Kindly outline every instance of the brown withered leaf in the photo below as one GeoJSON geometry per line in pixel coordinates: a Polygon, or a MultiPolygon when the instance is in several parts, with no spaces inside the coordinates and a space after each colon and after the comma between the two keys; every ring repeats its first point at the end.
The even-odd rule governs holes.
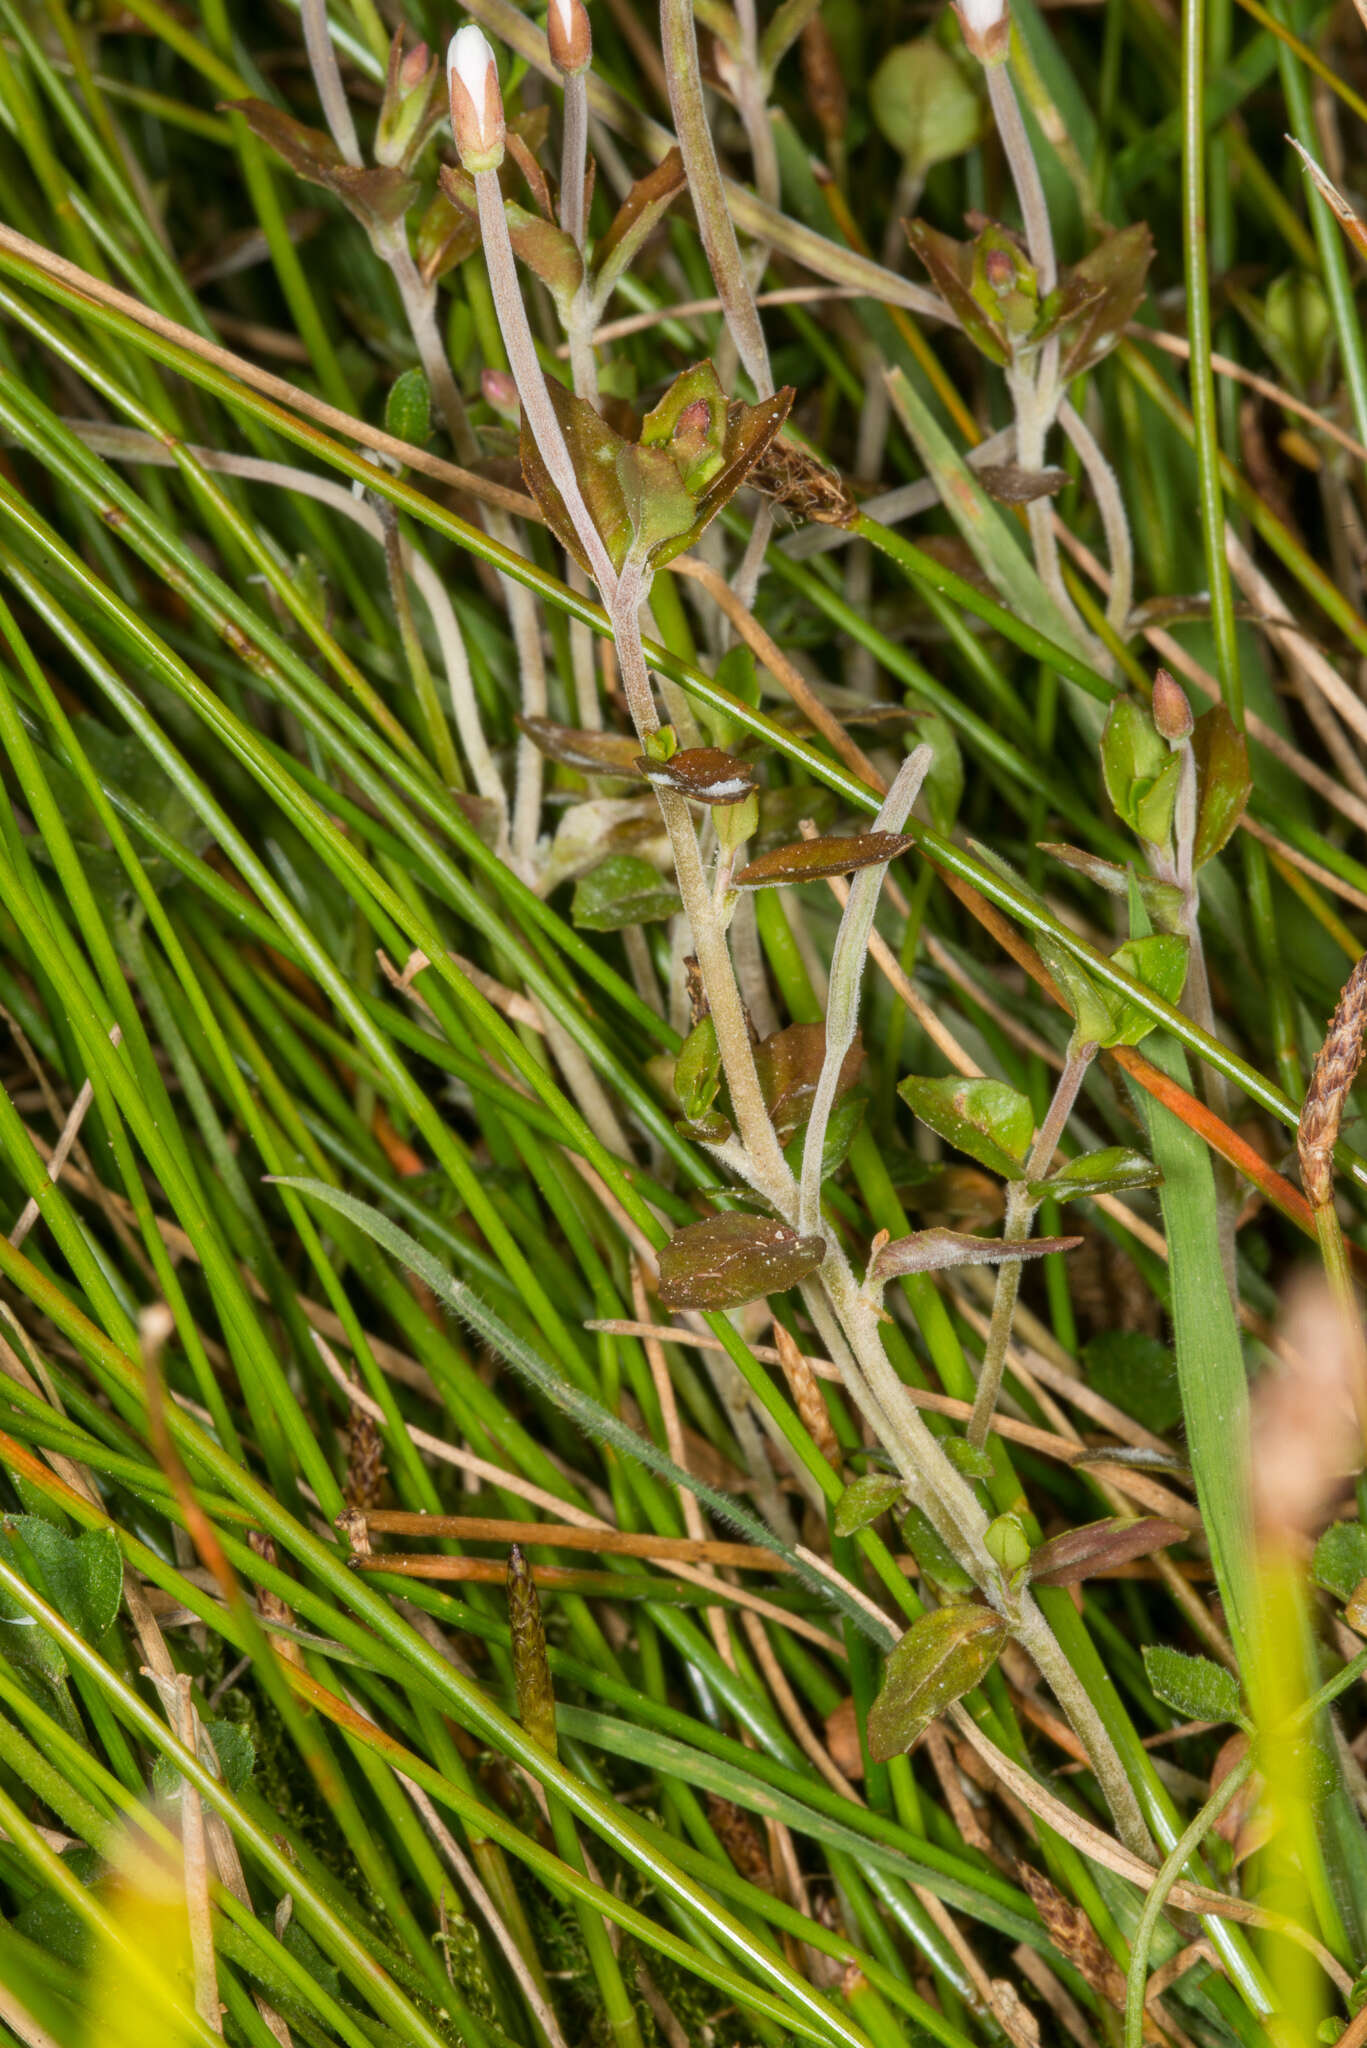
{"type": "Polygon", "coordinates": [[[664,762],[637,755],[634,766],[653,786],[708,806],[728,806],[744,802],[754,789],[753,771],[748,764],[718,748],[700,747],[680,750],[664,762]]]}
{"type": "Polygon", "coordinates": [[[331,190],[358,218],[369,225],[389,225],[403,217],[417,195],[418,183],[396,167],[369,167],[349,165],[329,135],[309,127],[264,101],[250,98],[221,104],[243,116],[251,130],[298,176],[331,190]]]}
{"type": "Polygon", "coordinates": [[[997,1264],[1072,1250],[1083,1241],[1080,1237],[1038,1238],[1015,1242],[963,1233],[944,1228],[929,1228],[882,1245],[870,1263],[869,1278],[878,1282],[903,1274],[941,1270],[962,1265],[997,1264]]]}
{"type": "Polygon", "coordinates": [[[1085,286],[1090,291],[1086,310],[1072,323],[1067,322],[1061,373],[1068,381],[1090,367],[1115,346],[1126,323],[1132,318],[1145,298],[1147,273],[1155,250],[1148,225],[1140,221],[1105,238],[1065,275],[1064,286],[1085,286]]]}
{"type": "Polygon", "coordinates": [[[605,234],[596,243],[592,261],[592,278],[596,297],[600,305],[651,235],[661,225],[671,206],[687,186],[681,153],[676,146],[653,169],[632,186],[605,234]]]}
{"type": "Polygon", "coordinates": [[[604,730],[585,730],[564,726],[547,718],[517,714],[514,722],[541,753],[559,764],[585,774],[607,775],[636,781],[640,779],[638,743],[634,738],[604,730]]]}
{"type": "MultiPolygon", "coordinates": [[[[1265,1800],[1265,1779],[1254,1770],[1214,1823],[1214,1833],[1233,1846],[1235,1868],[1265,1845],[1275,1829],[1275,1819],[1265,1800]]],[[[1249,1747],[1249,1736],[1240,1730],[1229,1737],[1218,1751],[1211,1774],[1210,1793],[1214,1794],[1232,1770],[1243,1761],[1249,1747]]]]}
{"type": "Polygon", "coordinates": [[[1057,1951],[1078,1970],[1091,1988],[1119,2011],[1125,2008],[1126,1978],[1100,1939],[1085,1912],[1066,1898],[1044,1874],[1022,1862],[1017,1865],[1019,1879],[1039,1914],[1045,1930],[1057,1951]]]}
{"type": "Polygon", "coordinates": [[[985,464],[975,467],[974,473],[990,497],[1001,503],[1009,505],[1027,504],[1039,499],[1056,495],[1069,481],[1068,472],[1060,468],[1026,470],[1015,464],[985,464]]]}
{"type": "Polygon", "coordinates": [[[736,1307],[796,1284],[818,1269],[827,1254],[824,1239],[818,1236],[803,1236],[776,1219],[731,1212],[714,1216],[680,1230],[659,1252],[659,1300],[665,1307],[718,1310],[736,1307]]]}
{"type": "MultiPolygon", "coordinates": [[[[755,1050],[756,1069],[766,1105],[781,1141],[791,1135],[807,1119],[825,1057],[826,1036],[824,1022],[792,1024],[762,1040],[755,1050]]],[[[842,1065],[837,1084],[836,1102],[857,1084],[864,1057],[862,1035],[857,1031],[842,1065]]]]}
{"type": "Polygon", "coordinates": [[[803,882],[837,876],[894,859],[917,843],[912,835],[873,831],[856,835],[820,837],[779,847],[757,857],[733,878],[737,887],[756,887],[803,882]]]}
{"type": "Polygon", "coordinates": [[[1031,1584],[1070,1586],[1189,1538],[1189,1533],[1182,1524],[1160,1517],[1143,1517],[1129,1521],[1110,1518],[1070,1530],[1038,1546],[1031,1555],[1029,1573],[1031,1584]]]}
{"type": "Polygon", "coordinates": [[[709,1791],[706,1796],[708,1817],[730,1860],[741,1875],[764,1891],[774,1891],[774,1877],[760,1832],[752,1817],[739,1805],[709,1791]]]}

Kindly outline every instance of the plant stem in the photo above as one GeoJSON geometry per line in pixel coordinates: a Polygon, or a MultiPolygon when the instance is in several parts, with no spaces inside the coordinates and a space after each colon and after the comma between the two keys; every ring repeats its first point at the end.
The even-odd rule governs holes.
{"type": "MultiPolygon", "coordinates": [[[[777,1140],[758,1079],[748,1025],[725,935],[705,876],[697,838],[685,799],[676,793],[657,789],[656,793],[670,841],[681,894],[704,987],[717,1032],[719,1050],[739,1134],[757,1187],[785,1214],[792,1202],[793,1179],[777,1140]]],[[[639,610],[645,594],[645,570],[630,555],[609,601],[624,696],[641,741],[659,728],[640,632],[639,610]]]]}
{"type": "Polygon", "coordinates": [[[348,165],[358,168],[364,163],[329,29],[326,0],[300,0],[300,14],[308,60],[329,132],[348,165]]]}
{"type": "Polygon", "coordinates": [[[1107,619],[1117,635],[1124,638],[1134,593],[1134,557],[1129,521],[1116,475],[1086,423],[1066,398],[1059,407],[1058,419],[1068,439],[1076,449],[1093,492],[1105,536],[1111,583],[1106,612],[1107,619]]]}
{"type": "MultiPolygon", "coordinates": [[[[1046,1176],[1095,1051],[1095,1044],[1070,1041],[1067,1057],[1047,1113],[1027,1159],[1024,1178],[1008,1185],[1003,1237],[1008,1242],[1019,1243],[1027,1240],[1038,1204],[1029,1196],[1029,1184],[1046,1176]]],[[[1013,1258],[998,1267],[993,1307],[974,1404],[967,1431],[967,1441],[977,1449],[985,1444],[1001,1385],[1019,1288],[1021,1261],[1013,1258]]]]}
{"type": "Polygon", "coordinates": [[[661,0],[662,47],[671,108],[707,259],[723,306],[727,327],[758,398],[769,397],[774,390],[766,340],[740,252],[714,147],[703,94],[692,0],[661,0]]]}
{"type": "MultiPolygon", "coordinates": [[[[826,1012],[824,1054],[805,1134],[797,1226],[803,1234],[816,1234],[821,1228],[822,1159],[830,1113],[835,1102],[840,1075],[856,1033],[862,977],[878,894],[887,869],[882,863],[861,869],[850,887],[832,955],[826,1012]]],[[[876,832],[897,833],[909,812],[933,760],[933,750],[924,744],[905,759],[873,824],[876,832]]]]}

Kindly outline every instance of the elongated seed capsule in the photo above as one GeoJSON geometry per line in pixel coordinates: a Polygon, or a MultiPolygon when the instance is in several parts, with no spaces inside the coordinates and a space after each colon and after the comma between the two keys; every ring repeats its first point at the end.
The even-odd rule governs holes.
{"type": "Polygon", "coordinates": [[[1367,954],[1357,963],[1343,989],[1315,1064],[1303,1104],[1298,1132],[1298,1149],[1302,1180],[1306,1194],[1313,1208],[1323,1208],[1332,1198],[1333,1154],[1347,1101],[1364,1054],[1364,1031],[1367,1027],[1367,954]]]}

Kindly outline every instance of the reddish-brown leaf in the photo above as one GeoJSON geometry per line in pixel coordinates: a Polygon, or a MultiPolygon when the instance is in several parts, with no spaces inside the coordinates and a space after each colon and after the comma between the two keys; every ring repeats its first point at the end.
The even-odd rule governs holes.
{"type": "Polygon", "coordinates": [[[1035,1548],[1030,1561],[1030,1583],[1054,1586],[1071,1586],[1187,1539],[1189,1533],[1180,1523],[1160,1517],[1144,1517],[1129,1521],[1106,1519],[1071,1530],[1035,1548]]]}
{"type": "Polygon", "coordinates": [[[776,1219],[731,1212],[711,1217],[681,1230],[659,1251],[659,1300],[665,1307],[721,1310],[739,1306],[798,1283],[817,1270],[826,1256],[826,1244],[820,1236],[803,1236],[776,1219]]]}
{"type": "Polygon", "coordinates": [[[855,835],[822,837],[789,844],[760,855],[733,879],[738,886],[758,887],[815,880],[844,874],[894,859],[915,845],[913,836],[877,831],[855,835]]]}
{"type": "Polygon", "coordinates": [[[754,789],[753,772],[749,764],[713,746],[679,750],[666,761],[657,761],[645,756],[635,757],[635,768],[657,788],[678,794],[692,801],[710,806],[727,806],[744,802],[754,789]]]}
{"type": "Polygon", "coordinates": [[[610,775],[635,781],[640,779],[638,741],[616,732],[584,730],[564,726],[546,718],[518,714],[514,721],[541,753],[560,764],[586,774],[610,775]]]}

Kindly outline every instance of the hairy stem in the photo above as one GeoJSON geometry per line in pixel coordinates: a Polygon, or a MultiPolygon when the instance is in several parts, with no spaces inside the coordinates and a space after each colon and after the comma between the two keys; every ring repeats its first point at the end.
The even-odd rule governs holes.
{"type": "Polygon", "coordinates": [[[714,147],[704,99],[696,37],[692,0],[661,0],[662,45],[671,109],[707,259],[723,306],[727,327],[758,397],[771,396],[774,388],[766,341],[740,251],[714,147]]]}
{"type": "MultiPolygon", "coordinates": [[[[825,1023],[825,1050],[805,1135],[797,1228],[806,1235],[820,1231],[820,1197],[826,1133],[844,1063],[856,1034],[862,977],[878,894],[887,869],[885,863],[862,868],[850,887],[832,955],[825,1023]]],[[[933,759],[933,750],[925,744],[906,757],[873,824],[875,832],[898,833],[911,808],[933,759]]]]}
{"type": "MultiPolygon", "coordinates": [[[[1022,1243],[1028,1238],[1037,1205],[1028,1192],[1028,1184],[1046,1175],[1096,1049],[1092,1043],[1072,1041],[1048,1111],[1031,1148],[1023,1179],[1009,1184],[1003,1235],[1007,1242],[1022,1243]]],[[[967,1441],[977,1449],[985,1444],[1001,1386],[1019,1289],[1021,1260],[1012,1258],[998,1266],[995,1294],[975,1400],[967,1431],[967,1441]]]]}
{"type": "Polygon", "coordinates": [[[1086,423],[1066,398],[1058,409],[1059,424],[1079,455],[1100,515],[1107,548],[1111,582],[1106,611],[1107,620],[1119,637],[1124,638],[1133,598],[1134,558],[1129,521],[1116,475],[1086,423]]]}
{"type": "Polygon", "coordinates": [[[363,159],[330,34],[326,0],[301,0],[300,14],[308,60],[329,132],[348,165],[359,168],[363,159]]]}

